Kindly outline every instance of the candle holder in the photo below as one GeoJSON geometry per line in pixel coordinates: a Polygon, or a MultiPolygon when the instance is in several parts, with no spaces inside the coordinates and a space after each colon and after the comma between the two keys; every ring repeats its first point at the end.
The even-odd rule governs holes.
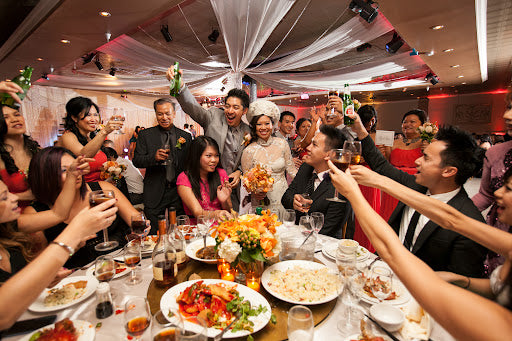
{"type": "Polygon", "coordinates": [[[246,286],[254,290],[259,292],[260,288],[261,276],[259,276],[254,272],[250,272],[246,274],[246,286]]]}
{"type": "Polygon", "coordinates": [[[229,262],[228,262],[224,259],[217,259],[217,269],[220,276],[222,276],[225,271],[231,270],[231,266],[229,262]]]}
{"type": "Polygon", "coordinates": [[[230,268],[228,269],[227,269],[221,274],[221,278],[222,280],[231,281],[233,282],[235,278],[234,271],[230,268]]]}

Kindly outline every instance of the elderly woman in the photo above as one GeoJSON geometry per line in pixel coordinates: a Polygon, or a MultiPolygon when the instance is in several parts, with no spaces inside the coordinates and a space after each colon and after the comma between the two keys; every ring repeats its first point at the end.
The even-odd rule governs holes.
{"type": "MultiPolygon", "coordinates": [[[[287,172],[291,178],[295,177],[297,170],[292,160],[290,149],[286,141],[272,136],[273,128],[280,116],[280,112],[277,106],[272,102],[264,100],[259,100],[251,103],[247,113],[247,118],[250,123],[251,133],[251,142],[242,155],[241,165],[244,174],[258,164],[259,164],[271,170],[271,174],[274,179],[273,189],[266,195],[270,202],[269,207],[282,211],[284,211],[281,201],[282,196],[288,187],[285,174],[287,172]]],[[[263,199],[258,196],[257,199],[263,199]]]]}

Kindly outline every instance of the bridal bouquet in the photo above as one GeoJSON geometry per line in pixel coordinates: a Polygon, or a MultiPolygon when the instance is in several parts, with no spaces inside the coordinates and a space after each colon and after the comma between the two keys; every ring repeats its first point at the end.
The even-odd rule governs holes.
{"type": "Polygon", "coordinates": [[[422,125],[417,128],[420,134],[420,137],[422,141],[426,141],[430,144],[438,131],[438,126],[434,123],[427,121],[429,122],[426,122],[422,125]]]}
{"type": "Polygon", "coordinates": [[[272,188],[274,182],[274,178],[272,178],[270,171],[265,168],[259,164],[251,169],[242,176],[242,182],[244,186],[249,193],[265,193],[269,192],[272,188]]]}
{"type": "Polygon", "coordinates": [[[126,165],[120,164],[115,161],[108,161],[104,163],[103,164],[101,168],[100,179],[114,182],[114,183],[118,181],[124,176],[126,169],[126,165]]]}
{"type": "Polygon", "coordinates": [[[250,214],[242,215],[234,219],[224,221],[216,226],[212,227],[212,235],[216,240],[216,245],[219,257],[231,263],[251,263],[257,261],[263,262],[278,255],[281,250],[281,243],[276,232],[276,226],[282,225],[277,219],[277,215],[270,213],[270,210],[264,210],[261,215],[250,214]]]}

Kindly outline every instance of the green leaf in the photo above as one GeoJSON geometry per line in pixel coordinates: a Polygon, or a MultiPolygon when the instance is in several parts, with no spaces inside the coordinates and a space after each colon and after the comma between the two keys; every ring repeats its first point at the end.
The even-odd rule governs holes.
{"type": "Polygon", "coordinates": [[[253,253],[252,258],[257,261],[260,261],[265,262],[266,260],[259,250],[254,250],[257,252],[253,253]]]}
{"type": "Polygon", "coordinates": [[[239,259],[244,262],[247,263],[249,263],[253,261],[253,260],[252,256],[248,250],[242,250],[242,251],[239,255],[239,259]]]}
{"type": "Polygon", "coordinates": [[[271,316],[270,320],[272,324],[276,324],[277,323],[277,319],[275,315],[275,314],[272,313],[271,316]]]}
{"type": "Polygon", "coordinates": [[[253,339],[252,335],[248,335],[247,340],[248,341],[254,341],[254,337],[253,339]]]}

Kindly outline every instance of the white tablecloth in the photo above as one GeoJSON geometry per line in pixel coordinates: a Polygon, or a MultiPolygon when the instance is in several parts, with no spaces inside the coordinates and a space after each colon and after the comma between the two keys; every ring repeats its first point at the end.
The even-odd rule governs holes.
{"type": "MultiPolygon", "coordinates": [[[[95,315],[96,299],[95,295],[93,295],[84,301],[66,309],[52,313],[39,314],[28,311],[23,314],[19,320],[27,319],[52,314],[57,314],[57,321],[66,318],[89,321],[93,326],[101,321],[102,325],[97,331],[95,339],[100,341],[107,340],[128,340],[124,327],[123,318],[123,314],[114,314],[108,318],[99,320],[95,315]]],[[[139,285],[131,286],[126,284],[127,275],[111,281],[110,283],[114,297],[114,301],[115,309],[123,309],[124,303],[128,297],[135,296],[141,296],[146,297],[149,285],[153,278],[151,257],[141,261],[141,274],[144,280],[139,285]]],[[[337,328],[337,322],[345,307],[339,298],[336,306],[329,316],[320,324],[315,329],[314,341],[337,340],[343,340],[347,335],[342,334],[337,328]]],[[[434,322],[431,339],[437,341],[449,341],[454,340],[440,325],[434,322]]],[[[321,252],[317,252],[314,257],[329,267],[336,269],[335,262],[325,257],[321,252]]],[[[317,247],[320,250],[320,244],[336,241],[333,238],[320,235],[317,247]]],[[[143,336],[141,340],[151,341],[149,328],[143,336]]],[[[369,305],[361,301],[360,306],[367,311],[369,310],[369,305]]],[[[85,271],[78,271],[71,276],[81,276],[85,275],[85,271]]],[[[24,336],[17,336],[15,337],[5,338],[5,340],[18,340],[24,336]]],[[[399,334],[395,333],[398,338],[401,338],[399,334]]]]}

